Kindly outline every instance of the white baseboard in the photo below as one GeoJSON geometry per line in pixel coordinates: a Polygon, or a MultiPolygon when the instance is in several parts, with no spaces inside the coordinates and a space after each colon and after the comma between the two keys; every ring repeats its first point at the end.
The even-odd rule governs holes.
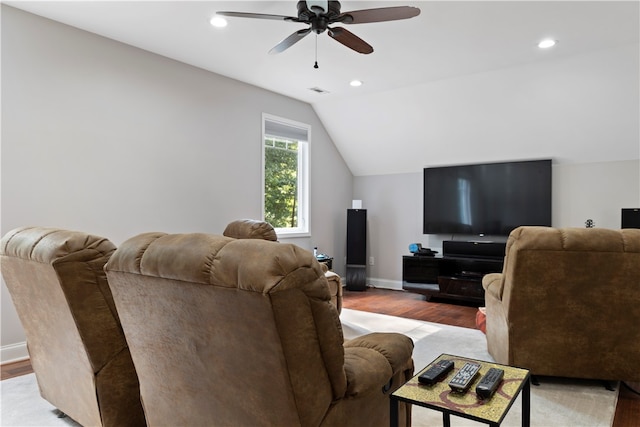
{"type": "Polygon", "coordinates": [[[367,283],[371,286],[375,288],[379,288],[395,290],[402,290],[402,281],[391,280],[383,279],[371,278],[367,278],[367,283]]]}
{"type": "MultiPolygon", "coordinates": [[[[398,281],[383,279],[371,278],[369,277],[366,279],[367,287],[386,289],[395,290],[403,290],[402,285],[402,281],[398,281]]],[[[346,289],[347,283],[343,277],[342,281],[343,285],[346,289]]]]}
{"type": "Polygon", "coordinates": [[[29,358],[26,342],[19,343],[8,345],[0,347],[0,363],[3,364],[15,362],[25,360],[29,358]]]}

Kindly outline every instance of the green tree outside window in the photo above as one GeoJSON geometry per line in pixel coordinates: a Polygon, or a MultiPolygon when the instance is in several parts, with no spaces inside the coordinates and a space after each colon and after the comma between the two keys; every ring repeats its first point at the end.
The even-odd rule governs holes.
{"type": "Polygon", "coordinates": [[[262,186],[263,219],[273,225],[278,235],[282,237],[300,237],[309,235],[310,222],[309,217],[309,147],[311,139],[311,127],[307,124],[263,113],[262,120],[263,125],[262,149],[263,153],[262,186]]]}
{"type": "Polygon", "coordinates": [[[270,138],[266,138],[265,143],[265,220],[277,228],[293,228],[298,227],[297,201],[298,197],[298,141],[270,138]]]}

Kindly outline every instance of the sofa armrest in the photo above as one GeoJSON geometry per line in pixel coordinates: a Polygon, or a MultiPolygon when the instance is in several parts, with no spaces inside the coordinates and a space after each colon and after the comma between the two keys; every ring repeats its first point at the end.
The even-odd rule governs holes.
{"type": "Polygon", "coordinates": [[[337,274],[331,271],[326,271],[324,275],[327,280],[331,297],[331,300],[334,305],[339,313],[341,314],[343,293],[341,277],[337,274]]]}
{"type": "Polygon", "coordinates": [[[413,365],[412,354],[414,345],[410,337],[396,333],[371,333],[348,341],[344,343],[345,357],[345,371],[347,379],[347,385],[346,396],[352,397],[369,393],[375,390],[381,390],[385,392],[394,390],[404,383],[413,374],[413,365]]]}
{"type": "Polygon", "coordinates": [[[504,283],[504,275],[501,273],[491,273],[484,276],[482,280],[482,285],[485,291],[485,293],[489,294],[498,301],[502,300],[503,289],[504,283]]]}

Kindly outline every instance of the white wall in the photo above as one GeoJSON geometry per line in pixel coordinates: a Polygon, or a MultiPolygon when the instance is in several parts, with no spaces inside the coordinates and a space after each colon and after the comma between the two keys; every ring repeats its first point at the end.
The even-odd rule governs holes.
{"type": "MultiPolygon", "coordinates": [[[[107,237],[117,245],[129,237],[146,231],[221,233],[228,222],[240,218],[259,218],[261,214],[261,117],[264,112],[311,125],[311,237],[293,241],[309,250],[312,246],[341,260],[345,254],[346,211],[352,201],[352,175],[310,105],[276,94],[2,5],[2,203],[1,234],[21,225],[53,226],[89,232],[107,237]]],[[[2,285],[1,328],[2,361],[13,359],[24,351],[24,335],[4,283],[2,285]]],[[[343,275],[344,264],[336,261],[334,270],[343,275]]]]}
{"type": "MultiPolygon", "coordinates": [[[[451,239],[451,236],[422,234],[423,175],[420,171],[415,173],[354,177],[354,198],[361,199],[368,216],[367,257],[374,257],[374,265],[367,267],[368,283],[378,287],[401,289],[402,273],[402,255],[409,255],[408,244],[418,242],[441,253],[443,240],[451,239]]],[[[584,227],[586,219],[593,219],[596,227],[620,229],[621,208],[640,207],[640,160],[578,164],[553,164],[552,169],[552,227],[584,227]]],[[[501,238],[487,237],[493,241],[501,238]]]]}
{"type": "MultiPolygon", "coordinates": [[[[508,161],[536,158],[552,158],[559,163],[586,163],[635,159],[639,158],[640,106],[640,45],[633,44],[553,60],[548,59],[512,67],[434,81],[390,91],[374,93],[313,106],[322,120],[327,117],[329,132],[336,141],[354,141],[350,144],[340,144],[340,149],[355,176],[383,174],[411,173],[427,166],[508,161]],[[372,140],[387,142],[369,149],[372,140]],[[358,116],[352,111],[366,111],[358,116]]],[[[557,48],[562,50],[563,40],[557,48]]]]}
{"type": "Polygon", "coordinates": [[[580,164],[568,164],[556,165],[553,169],[554,188],[553,205],[553,222],[562,227],[584,227],[587,219],[592,219],[596,227],[611,228],[621,228],[621,208],[640,208],[640,161],[611,162],[580,164]]]}

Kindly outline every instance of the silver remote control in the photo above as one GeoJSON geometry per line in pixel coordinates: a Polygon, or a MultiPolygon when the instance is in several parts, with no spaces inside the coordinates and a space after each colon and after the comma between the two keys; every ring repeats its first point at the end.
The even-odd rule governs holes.
{"type": "Polygon", "coordinates": [[[469,387],[476,377],[482,365],[479,364],[468,362],[461,368],[449,382],[449,385],[452,390],[458,392],[465,392],[469,387]]]}

